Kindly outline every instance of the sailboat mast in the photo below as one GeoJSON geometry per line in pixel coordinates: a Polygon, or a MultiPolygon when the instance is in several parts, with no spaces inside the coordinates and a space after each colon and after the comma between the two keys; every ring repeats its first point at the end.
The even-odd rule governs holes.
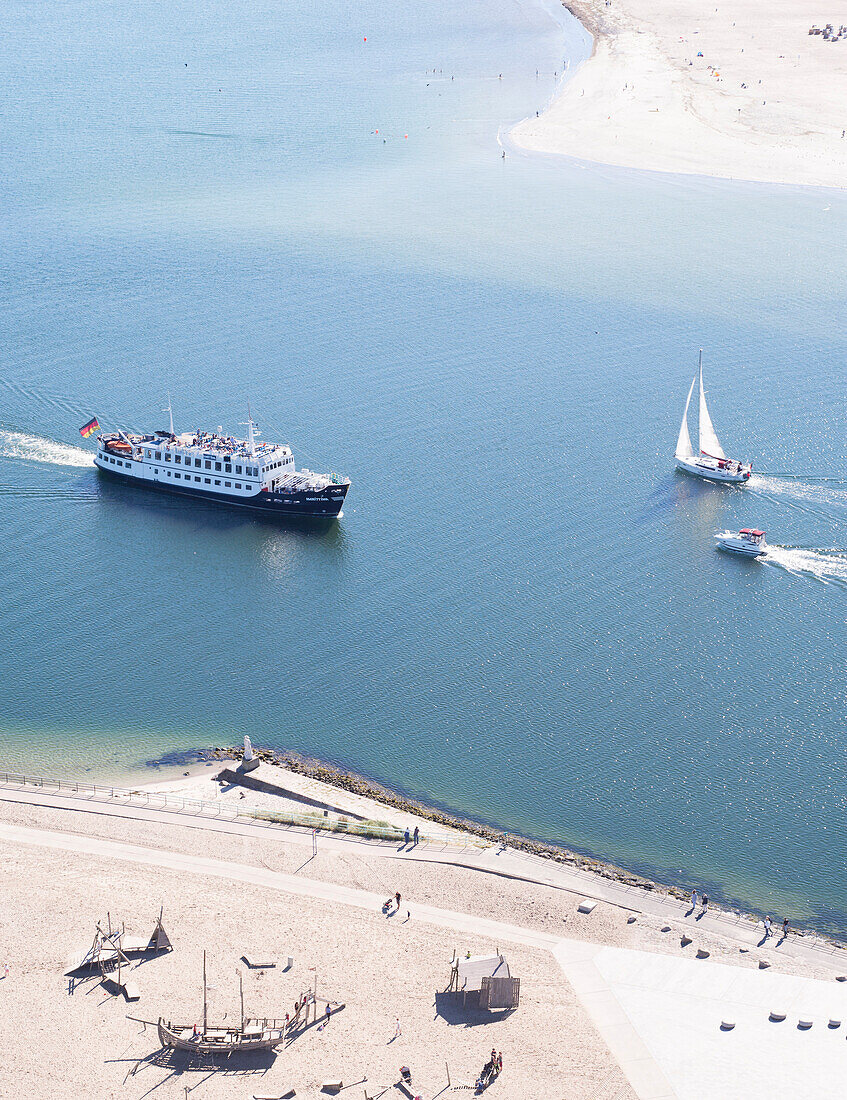
{"type": "Polygon", "coordinates": [[[241,971],[238,971],[239,979],[241,1010],[241,1028],[243,1032],[245,1026],[244,1007],[243,984],[243,979],[241,971]]]}
{"type": "Polygon", "coordinates": [[[206,953],[204,949],[203,962],[203,1034],[205,1038],[207,1030],[207,990],[206,967],[206,953]]]}

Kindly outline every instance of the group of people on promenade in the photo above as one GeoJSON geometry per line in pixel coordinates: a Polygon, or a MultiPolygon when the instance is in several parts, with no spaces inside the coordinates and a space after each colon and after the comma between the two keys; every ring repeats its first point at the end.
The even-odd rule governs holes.
{"type": "MultiPolygon", "coordinates": [[[[696,889],[693,889],[691,893],[691,908],[689,912],[694,912],[698,907],[698,900],[700,904],[700,908],[696,919],[700,919],[707,911],[709,903],[708,894],[699,895],[696,889]]],[[[764,938],[769,939],[773,934],[773,923],[769,915],[766,915],[763,921],[764,933],[764,938]]],[[[782,922],[782,935],[781,940],[785,940],[790,930],[789,920],[786,916],[782,922]]]]}

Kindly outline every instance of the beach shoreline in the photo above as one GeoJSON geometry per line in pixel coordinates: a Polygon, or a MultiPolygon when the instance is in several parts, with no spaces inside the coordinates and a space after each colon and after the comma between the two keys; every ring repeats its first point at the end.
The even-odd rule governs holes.
{"type": "MultiPolygon", "coordinates": [[[[710,896],[712,907],[737,919],[755,924],[765,916],[765,907],[757,907],[741,895],[727,894],[717,879],[689,874],[683,883],[664,880],[660,874],[644,874],[618,864],[600,854],[507,829],[490,820],[475,818],[427,797],[413,795],[369,777],[349,767],[293,751],[253,747],[254,754],[263,766],[269,766],[313,785],[323,804],[332,804],[343,815],[345,803],[320,793],[322,788],[342,792],[354,802],[361,801],[364,812],[350,815],[384,822],[387,813],[392,829],[402,828],[404,816],[418,822],[423,833],[428,822],[447,832],[457,832],[479,840],[484,846],[505,847],[519,853],[588,874],[601,883],[618,884],[643,896],[665,897],[686,903],[693,888],[710,896]]],[[[45,782],[58,778],[63,782],[96,783],[126,791],[172,794],[184,799],[201,801],[218,798],[219,767],[229,761],[240,762],[244,752],[240,746],[225,745],[174,751],[123,772],[115,771],[99,779],[89,774],[84,781],[71,777],[44,777],[45,782]]],[[[812,936],[838,948],[847,948],[847,937],[821,922],[797,919],[791,914],[791,926],[797,934],[812,936]]],[[[282,813],[310,813],[310,807],[274,797],[266,800],[250,791],[246,783],[249,800],[268,810],[278,803],[282,813]]]]}
{"type": "Polygon", "coordinates": [[[752,0],[730,0],[711,10],[693,12],[672,0],[571,0],[564,5],[594,38],[591,57],[567,76],[552,103],[538,116],[522,120],[509,133],[509,141],[522,151],[564,156],[582,161],[633,169],[757,182],[843,189],[847,184],[847,138],[844,134],[845,119],[837,89],[847,83],[847,34],[834,42],[810,31],[821,24],[821,10],[806,0],[779,0],[766,19],[752,0]]]}
{"type": "MultiPolygon", "coordinates": [[[[91,1091],[105,1098],[154,1092],[176,1100],[188,1073],[204,1072],[203,1094],[213,1100],[231,1095],[231,1075],[160,1049],[148,1027],[157,1017],[199,1023],[202,975],[208,954],[212,1027],[233,1010],[243,978],[247,1012],[277,1017],[309,988],[339,1011],[330,1024],[292,1037],[281,1058],[237,1067],[275,1094],[323,1091],[326,1079],[391,1087],[400,1062],[410,1066],[425,1095],[442,1095],[445,1079],[469,1090],[490,1046],[504,1050],[509,1074],[498,1087],[498,1096],[526,1100],[554,1091],[565,1100],[594,1095],[600,1083],[619,1100],[652,1100],[679,1095],[693,1072],[714,1095],[730,1096],[724,1077],[765,1083],[756,1095],[835,1096],[813,1084],[784,1093],[774,1089],[785,1073],[806,1074],[837,1062],[841,1048],[821,1026],[817,1048],[785,1029],[777,1036],[767,1014],[777,1002],[824,1019],[839,1012],[844,955],[803,935],[762,937],[761,922],[734,921],[711,905],[701,911],[680,899],[599,882],[594,874],[488,844],[457,845],[422,821],[420,842],[381,841],[247,822],[251,800],[287,804],[306,792],[323,792],[335,812],[369,811],[370,798],[264,761],[246,774],[231,762],[238,752],[219,756],[162,787],[217,798],[211,814],[156,807],[143,788],[91,800],[87,790],[69,798],[50,790],[0,790],[0,834],[8,907],[0,1042],[9,1053],[0,1070],[0,1088],[23,1081],[34,1098],[91,1091]],[[76,973],[67,961],[90,946],[95,920],[145,938],[160,913],[174,951],[132,962],[121,974],[76,973]],[[447,988],[451,960],[474,956],[507,962],[521,980],[518,1011],[481,1013],[447,988]],[[32,1018],[32,1004],[39,1004],[40,1054],[35,1066],[28,1048],[11,1040],[32,1018]],[[120,991],[128,975],[142,1004],[128,1008],[120,991]],[[726,1041],[736,1021],[753,1042],[726,1041]],[[633,986],[649,1005],[629,1014],[633,986]],[[274,790],[244,788],[251,776],[274,790]]],[[[386,809],[410,828],[412,814],[386,809]]]]}
{"type": "MultiPolygon", "coordinates": [[[[713,906],[742,920],[753,922],[761,921],[765,914],[740,899],[726,896],[714,881],[691,881],[684,886],[634,872],[608,859],[554,842],[513,832],[491,823],[461,814],[432,801],[408,795],[349,768],[295,752],[259,748],[253,746],[255,755],[263,763],[386,807],[419,820],[471,835],[490,845],[505,845],[510,849],[585,872],[605,882],[618,883],[643,895],[664,896],[686,902],[694,887],[711,895],[713,906]]],[[[847,940],[824,926],[792,919],[792,926],[799,934],[808,933],[838,947],[847,947],[847,940]]],[[[202,774],[208,761],[242,760],[243,750],[236,746],[222,746],[201,752],[206,764],[187,776],[202,774]]],[[[156,784],[157,789],[180,787],[180,781],[171,780],[156,784]]]]}

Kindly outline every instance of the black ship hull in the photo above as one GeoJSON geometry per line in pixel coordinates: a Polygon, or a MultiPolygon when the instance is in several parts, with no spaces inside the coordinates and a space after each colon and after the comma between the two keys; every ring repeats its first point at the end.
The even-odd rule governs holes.
{"type": "Polygon", "coordinates": [[[115,470],[105,468],[97,464],[100,474],[127,484],[167,494],[193,498],[204,503],[230,506],[272,517],[286,518],[302,518],[329,519],[339,516],[350,483],[331,484],[322,490],[304,490],[281,493],[263,492],[249,498],[221,493],[212,493],[186,486],[178,486],[135,477],[115,470]]]}

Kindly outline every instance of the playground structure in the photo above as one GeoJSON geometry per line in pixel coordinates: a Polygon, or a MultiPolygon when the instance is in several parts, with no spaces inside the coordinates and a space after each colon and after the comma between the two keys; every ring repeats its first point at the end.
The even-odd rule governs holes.
{"type": "Polygon", "coordinates": [[[77,982],[99,972],[102,983],[113,986],[115,993],[123,991],[127,1000],[137,1000],[139,995],[133,982],[123,982],[123,968],[131,968],[131,956],[157,955],[174,949],[163,924],[163,910],[161,908],[150,937],[127,937],[125,924],[112,926],[111,916],[108,912],[105,928],[101,922],[96,922],[93,942],[87,950],[79,952],[71,958],[65,973],[70,977],[70,993],[77,982]],[[111,977],[117,969],[117,979],[111,977]]]}
{"type": "Polygon", "coordinates": [[[499,954],[459,957],[455,953],[451,962],[450,980],[447,991],[455,993],[465,1007],[491,1011],[515,1010],[520,1006],[520,978],[512,977],[505,957],[499,954]]]}

